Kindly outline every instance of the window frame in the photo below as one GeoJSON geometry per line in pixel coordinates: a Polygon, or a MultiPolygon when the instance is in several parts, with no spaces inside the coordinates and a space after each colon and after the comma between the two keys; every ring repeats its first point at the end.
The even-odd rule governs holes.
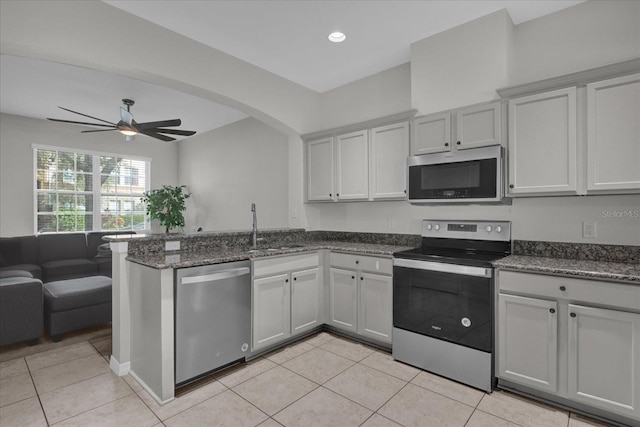
{"type": "MultiPolygon", "coordinates": [[[[110,229],[102,229],[102,204],[103,196],[109,196],[103,193],[101,182],[101,165],[100,161],[102,157],[112,157],[139,162],[144,162],[146,171],[144,178],[144,191],[150,191],[151,169],[151,158],[133,155],[80,149],[69,147],[64,147],[36,144],[32,144],[33,156],[33,163],[32,167],[33,175],[33,222],[34,234],[53,234],[101,231],[113,231],[128,230],[134,228],[110,229]],[[56,155],[60,152],[92,156],[92,170],[91,174],[92,180],[92,217],[93,222],[91,230],[78,230],[76,225],[76,230],[69,231],[65,230],[47,231],[39,232],[38,227],[38,216],[43,213],[38,211],[38,194],[67,194],[80,195],[89,193],[76,189],[67,193],[63,190],[55,189],[38,189],[38,150],[56,151],[56,155]]],[[[150,223],[145,210],[144,223],[144,229],[150,229],[150,223]]],[[[124,195],[119,189],[113,193],[116,197],[124,195]]],[[[125,176],[132,181],[134,176],[130,173],[125,176]]],[[[119,182],[123,177],[117,176],[118,186],[120,186],[119,182]]],[[[142,179],[138,174],[137,179],[139,184],[142,179]]],[[[129,171],[134,169],[129,167],[129,171]]],[[[133,186],[133,183],[127,185],[133,186]]]]}

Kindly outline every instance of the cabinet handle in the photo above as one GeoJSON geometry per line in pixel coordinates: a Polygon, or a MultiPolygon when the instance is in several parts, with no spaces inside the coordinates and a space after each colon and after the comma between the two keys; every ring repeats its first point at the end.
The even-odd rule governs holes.
{"type": "Polygon", "coordinates": [[[450,146],[449,145],[449,143],[447,142],[443,145],[446,147],[450,146]]]}
{"type": "Polygon", "coordinates": [[[574,312],[570,313],[570,317],[575,318],[577,316],[576,313],[572,313],[574,312]]]}
{"type": "Polygon", "coordinates": [[[461,145],[461,141],[457,141],[457,145],[461,145]]]}
{"type": "Polygon", "coordinates": [[[290,281],[287,279],[286,278],[285,283],[288,283],[290,281]]]}
{"type": "Polygon", "coordinates": [[[513,189],[515,187],[513,186],[515,185],[511,184],[510,183],[509,188],[513,189]]]}
{"type": "Polygon", "coordinates": [[[329,197],[332,197],[332,193],[331,194],[330,192],[329,197]]]}
{"type": "Polygon", "coordinates": [[[549,312],[553,314],[557,311],[553,308],[550,308],[549,311],[549,312]]]}
{"type": "Polygon", "coordinates": [[[336,196],[339,197],[339,193],[336,193],[336,196]]]}
{"type": "Polygon", "coordinates": [[[355,279],[355,276],[352,276],[352,279],[355,279]]]}
{"type": "Polygon", "coordinates": [[[361,281],[363,281],[365,279],[362,277],[360,277],[361,281]]]}
{"type": "Polygon", "coordinates": [[[359,264],[359,260],[356,260],[355,263],[358,264],[359,264]]]}
{"type": "Polygon", "coordinates": [[[560,291],[564,292],[566,291],[566,287],[565,286],[561,286],[559,287],[560,291]]]}
{"type": "Polygon", "coordinates": [[[293,280],[296,281],[297,281],[297,277],[294,277],[293,280]]]}

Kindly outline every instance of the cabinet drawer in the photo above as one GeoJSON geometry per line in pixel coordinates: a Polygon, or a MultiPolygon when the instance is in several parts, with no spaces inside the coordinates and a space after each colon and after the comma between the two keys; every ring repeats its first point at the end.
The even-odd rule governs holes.
{"type": "Polygon", "coordinates": [[[367,271],[391,275],[393,271],[393,262],[391,258],[387,258],[377,257],[331,252],[330,257],[330,264],[332,267],[345,268],[355,270],[367,271]]]}
{"type": "Polygon", "coordinates": [[[498,277],[500,292],[524,294],[574,302],[585,302],[597,305],[623,308],[634,311],[640,311],[640,286],[631,284],[625,284],[593,280],[579,279],[557,276],[506,271],[500,271],[498,277]]]}
{"type": "Polygon", "coordinates": [[[254,277],[258,277],[293,271],[318,267],[319,263],[319,256],[317,252],[313,252],[300,255],[290,255],[279,257],[255,260],[253,262],[253,273],[254,277]]]}

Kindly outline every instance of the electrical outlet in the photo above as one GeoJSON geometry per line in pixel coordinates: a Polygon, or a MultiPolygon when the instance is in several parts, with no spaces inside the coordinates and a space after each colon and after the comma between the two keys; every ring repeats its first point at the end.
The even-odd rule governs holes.
{"type": "Polygon", "coordinates": [[[180,241],[166,241],[165,244],[165,251],[179,251],[180,249],[180,241]]]}
{"type": "Polygon", "coordinates": [[[596,222],[584,222],[582,223],[583,227],[583,237],[586,238],[596,238],[597,236],[596,222]]]}

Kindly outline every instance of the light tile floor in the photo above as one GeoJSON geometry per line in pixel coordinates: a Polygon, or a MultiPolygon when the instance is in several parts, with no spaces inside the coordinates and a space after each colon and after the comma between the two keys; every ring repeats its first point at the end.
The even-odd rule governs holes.
{"type": "Polygon", "coordinates": [[[118,377],[111,372],[108,365],[111,343],[110,335],[99,337],[0,362],[0,426],[5,427],[49,426],[155,426],[310,427],[315,426],[346,427],[441,426],[464,427],[590,427],[607,425],[499,390],[489,394],[395,361],[389,354],[352,341],[323,332],[223,373],[206,385],[188,393],[161,407],[130,376],[118,377]]]}

